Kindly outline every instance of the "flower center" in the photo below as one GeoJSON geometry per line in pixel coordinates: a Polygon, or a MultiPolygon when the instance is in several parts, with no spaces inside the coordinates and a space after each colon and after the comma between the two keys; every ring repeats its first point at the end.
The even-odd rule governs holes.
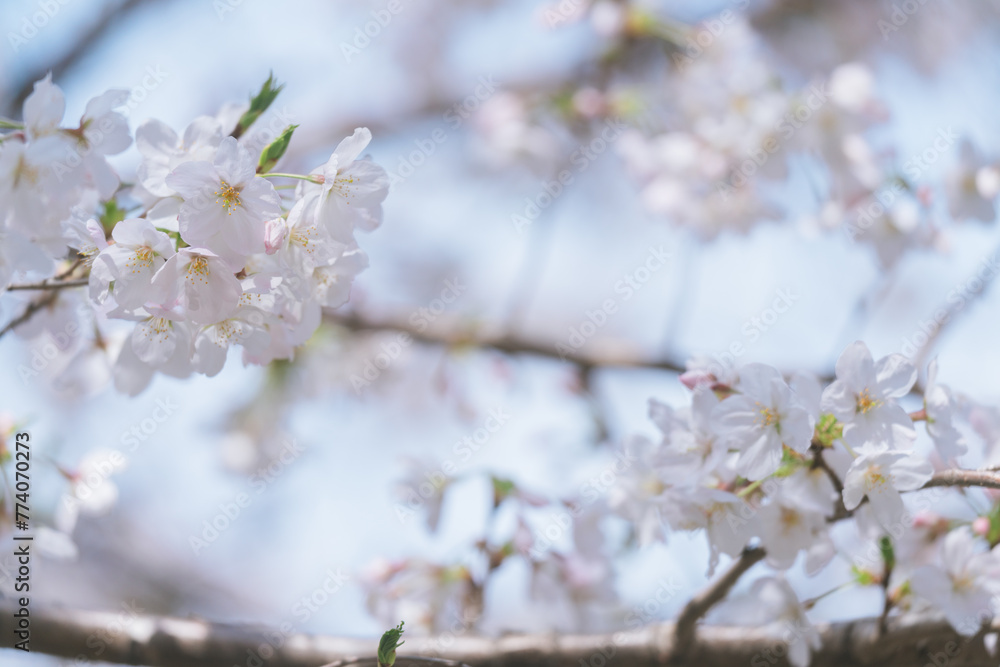
{"type": "Polygon", "coordinates": [[[207,279],[210,274],[210,270],[207,258],[202,256],[194,256],[188,266],[187,271],[188,280],[193,284],[196,280],[200,280],[203,284],[208,285],[207,279]]]}
{"type": "Polygon", "coordinates": [[[865,414],[878,407],[882,404],[881,400],[872,397],[870,389],[866,388],[856,396],[856,412],[863,414],[865,414]]]}
{"type": "Polygon", "coordinates": [[[221,203],[224,209],[231,215],[234,208],[241,205],[240,192],[236,187],[230,185],[225,181],[221,181],[220,186],[220,190],[215,191],[215,195],[219,197],[215,203],[221,203]]]}
{"type": "Polygon", "coordinates": [[[131,268],[133,273],[137,272],[142,268],[147,268],[151,267],[155,253],[152,249],[147,246],[143,246],[136,249],[132,258],[126,264],[131,268]]]}
{"type": "Polygon", "coordinates": [[[786,531],[796,527],[801,523],[801,515],[792,509],[784,507],[780,507],[780,520],[781,524],[786,531]]]}
{"type": "Polygon", "coordinates": [[[867,470],[865,476],[866,487],[867,491],[878,491],[889,482],[891,475],[884,474],[880,465],[872,465],[867,470]]]}
{"type": "Polygon", "coordinates": [[[757,412],[754,419],[754,424],[766,428],[774,425],[777,428],[779,417],[778,413],[770,408],[768,408],[759,402],[756,403],[757,412]]]}

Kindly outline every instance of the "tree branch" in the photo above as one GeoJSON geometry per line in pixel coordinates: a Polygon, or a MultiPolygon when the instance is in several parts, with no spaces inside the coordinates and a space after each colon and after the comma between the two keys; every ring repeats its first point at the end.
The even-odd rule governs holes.
{"type": "Polygon", "coordinates": [[[65,71],[83,59],[83,57],[102,41],[109,31],[113,27],[146,0],[124,0],[123,2],[109,3],[94,24],[80,36],[76,40],[55,62],[48,62],[24,74],[12,88],[14,94],[2,96],[7,100],[7,112],[12,114],[19,110],[24,100],[32,91],[35,82],[51,71],[55,79],[61,78],[65,71]]]}
{"type": "Polygon", "coordinates": [[[670,659],[671,663],[682,664],[695,640],[696,624],[712,607],[723,599],[742,576],[757,563],[765,557],[766,553],[762,547],[745,548],[741,555],[722,576],[689,601],[678,617],[674,630],[673,650],[670,659]]]}
{"type": "Polygon", "coordinates": [[[984,470],[970,470],[952,469],[938,472],[921,488],[926,488],[946,486],[956,486],[965,487],[976,486],[996,489],[1000,489],[1000,473],[984,470]]]}
{"type": "Polygon", "coordinates": [[[75,287],[86,286],[89,282],[89,278],[78,278],[80,279],[51,281],[42,281],[37,283],[15,284],[9,285],[6,289],[10,291],[47,290],[56,290],[75,287]]]}
{"type": "Polygon", "coordinates": [[[36,313],[54,303],[58,295],[58,291],[52,289],[44,296],[36,300],[29,303],[22,314],[12,320],[0,330],[0,337],[2,337],[7,333],[30,319],[36,313]]]}
{"type": "Polygon", "coordinates": [[[525,354],[563,360],[586,370],[596,367],[630,367],[654,369],[683,373],[686,369],[682,363],[668,359],[655,360],[628,353],[596,355],[588,355],[579,350],[563,352],[557,351],[554,344],[547,344],[508,334],[495,335],[481,328],[469,328],[459,330],[445,322],[439,325],[432,325],[421,331],[402,319],[384,318],[379,320],[371,319],[356,313],[331,313],[326,316],[328,322],[355,332],[375,332],[394,331],[406,334],[416,341],[432,345],[485,347],[509,354],[525,354]]]}
{"type": "MultiPolygon", "coordinates": [[[[270,667],[315,667],[338,660],[373,657],[378,640],[307,635],[270,628],[214,623],[200,619],[160,617],[117,612],[86,611],[39,606],[36,602],[30,611],[30,650],[68,658],[157,667],[229,667],[249,664],[270,667]]],[[[642,667],[664,666],[673,646],[673,625],[667,624],[601,635],[512,634],[494,638],[469,636],[409,637],[406,642],[407,654],[459,660],[475,667],[575,667],[600,664],[642,667]]],[[[813,654],[811,667],[922,667],[931,657],[947,651],[949,667],[993,667],[997,661],[986,653],[980,640],[972,641],[957,635],[945,621],[922,618],[891,620],[888,635],[878,636],[878,619],[862,619],[846,623],[816,625],[823,646],[813,654]]],[[[701,667],[728,667],[764,661],[769,665],[785,665],[785,644],[780,633],[762,628],[704,626],[680,664],[701,667]]],[[[11,648],[18,639],[12,631],[14,600],[0,600],[0,647],[11,648]]],[[[405,655],[396,664],[408,667],[405,655]]],[[[994,621],[991,629],[1000,629],[1000,621],[994,621]]]]}

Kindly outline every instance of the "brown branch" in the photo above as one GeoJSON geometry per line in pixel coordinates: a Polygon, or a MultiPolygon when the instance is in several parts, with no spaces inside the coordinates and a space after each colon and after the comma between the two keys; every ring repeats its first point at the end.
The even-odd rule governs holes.
{"type": "MultiPolygon", "coordinates": [[[[945,312],[944,318],[928,317],[931,321],[935,321],[939,324],[927,336],[927,341],[914,354],[913,363],[919,369],[924,367],[935,345],[947,326],[953,324],[959,313],[967,313],[972,308],[966,308],[966,297],[958,301],[951,300],[950,295],[947,301],[939,306],[933,313],[945,312]]],[[[976,299],[982,300],[996,276],[996,271],[991,270],[987,272],[985,277],[980,275],[984,261],[981,260],[970,278],[963,283],[967,285],[970,280],[977,278],[981,280],[982,286],[979,290],[967,298],[970,302],[976,299]]],[[[992,250],[988,256],[990,262],[1000,254],[1000,245],[992,250]]]]}
{"type": "Polygon", "coordinates": [[[968,470],[953,469],[937,472],[922,488],[949,486],[967,487],[976,486],[995,489],[1000,489],[1000,473],[984,470],[968,470]]]}
{"type": "Polygon", "coordinates": [[[49,293],[37,300],[30,302],[22,314],[12,320],[0,330],[0,337],[29,320],[37,312],[53,304],[58,296],[58,292],[52,289],[49,293]]]}
{"type": "MultiPolygon", "coordinates": [[[[30,650],[66,658],[155,667],[229,667],[249,664],[270,667],[313,667],[356,657],[373,658],[377,640],[307,635],[289,630],[215,623],[196,618],[172,618],[120,612],[86,611],[41,606],[33,599],[30,614],[30,650]]],[[[471,636],[407,637],[406,654],[459,660],[475,667],[575,667],[600,664],[640,667],[663,666],[673,647],[673,626],[669,624],[601,635],[513,634],[492,638],[471,636]]],[[[945,621],[920,618],[891,620],[888,635],[878,636],[878,619],[862,619],[846,623],[816,625],[823,645],[813,655],[811,667],[856,667],[875,665],[890,667],[923,667],[932,656],[947,652],[949,667],[993,667],[997,661],[985,652],[981,640],[971,641],[957,635],[945,621]]],[[[763,628],[704,626],[681,664],[702,667],[727,667],[759,663],[785,666],[785,642],[780,632],[763,628]]],[[[0,600],[0,647],[11,648],[18,639],[12,631],[14,600],[0,600]]],[[[396,663],[401,667],[409,665],[404,654],[396,663]]],[[[994,621],[991,629],[1000,629],[1000,621],[994,621]]]]}
{"type": "Polygon", "coordinates": [[[9,285],[6,289],[9,291],[49,290],[56,290],[75,287],[86,286],[89,282],[89,278],[80,278],[71,280],[43,281],[37,283],[15,284],[9,285]]]}
{"type": "Polygon", "coordinates": [[[757,563],[765,557],[766,551],[760,547],[745,549],[724,574],[688,602],[678,617],[674,630],[673,649],[670,655],[670,662],[677,664],[684,662],[695,640],[696,624],[712,607],[723,599],[742,576],[757,563]]]}
{"type": "Polygon", "coordinates": [[[13,114],[19,111],[24,100],[32,91],[35,82],[51,71],[54,79],[58,79],[103,40],[111,29],[145,1],[143,0],[125,0],[121,2],[110,3],[95,22],[54,62],[48,62],[25,73],[11,89],[17,91],[11,95],[4,95],[8,105],[7,112],[13,114]]]}
{"type": "Polygon", "coordinates": [[[595,367],[631,367],[664,370],[679,373],[686,372],[684,365],[674,360],[664,359],[657,360],[623,352],[618,354],[587,355],[580,350],[559,352],[552,343],[548,344],[512,335],[495,335],[481,328],[467,328],[460,331],[446,322],[432,325],[421,331],[402,319],[385,318],[376,320],[354,313],[333,313],[326,316],[328,322],[355,332],[378,332],[393,331],[407,334],[415,341],[427,344],[458,347],[469,346],[489,348],[508,354],[524,354],[562,360],[586,370],[595,367]]]}

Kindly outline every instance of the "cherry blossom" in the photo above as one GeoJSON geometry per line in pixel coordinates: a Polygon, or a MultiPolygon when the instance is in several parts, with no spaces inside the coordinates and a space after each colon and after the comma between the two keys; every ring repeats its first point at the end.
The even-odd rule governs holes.
{"type": "Polygon", "coordinates": [[[916,369],[901,355],[895,354],[884,357],[875,363],[866,345],[859,341],[848,346],[841,355],[836,364],[837,379],[823,391],[821,409],[832,414],[843,424],[844,439],[854,447],[869,443],[892,447],[910,447],[915,436],[912,420],[895,400],[907,394],[916,381],[916,369]]]}
{"type": "Polygon", "coordinates": [[[858,456],[851,465],[844,480],[843,500],[846,508],[851,511],[866,497],[880,522],[887,527],[900,521],[904,508],[900,491],[909,491],[920,488],[932,477],[933,469],[929,462],[922,460],[907,452],[893,451],[870,444],[866,444],[857,450],[858,456]]]}

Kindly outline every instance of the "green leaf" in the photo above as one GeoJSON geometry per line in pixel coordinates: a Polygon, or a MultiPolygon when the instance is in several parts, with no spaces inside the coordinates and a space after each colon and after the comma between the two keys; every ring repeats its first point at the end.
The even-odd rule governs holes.
{"type": "Polygon", "coordinates": [[[832,414],[827,413],[821,416],[815,427],[814,440],[826,448],[832,447],[834,441],[842,438],[843,427],[832,414]]]}
{"type": "Polygon", "coordinates": [[[287,149],[294,131],[299,125],[289,125],[283,130],[281,134],[263,149],[259,161],[257,171],[259,173],[267,173],[275,166],[279,159],[283,156],[287,149]]]}
{"type": "Polygon", "coordinates": [[[872,585],[877,582],[877,577],[870,572],[862,569],[853,564],[851,569],[856,583],[863,586],[867,586],[872,585]]]}
{"type": "Polygon", "coordinates": [[[100,215],[100,222],[106,233],[110,233],[118,222],[124,219],[126,214],[125,210],[120,208],[115,200],[112,199],[104,203],[103,210],[100,215]]]}
{"type": "Polygon", "coordinates": [[[893,543],[889,536],[882,536],[879,542],[879,547],[885,566],[886,573],[891,572],[895,566],[895,559],[893,543]]]}
{"type": "Polygon", "coordinates": [[[269,76],[262,86],[258,94],[250,98],[250,107],[241,117],[235,129],[232,134],[233,137],[238,138],[264,113],[284,87],[284,84],[278,85],[274,79],[273,73],[269,73],[269,76]]]}
{"type": "Polygon", "coordinates": [[[380,639],[378,650],[378,661],[380,667],[392,667],[396,659],[396,649],[403,644],[399,639],[403,632],[404,621],[401,621],[398,626],[385,632],[380,639]]]}
{"type": "Polygon", "coordinates": [[[500,477],[492,477],[492,482],[494,494],[494,508],[498,507],[508,496],[515,492],[516,486],[514,482],[508,479],[498,478],[500,477]]]}

